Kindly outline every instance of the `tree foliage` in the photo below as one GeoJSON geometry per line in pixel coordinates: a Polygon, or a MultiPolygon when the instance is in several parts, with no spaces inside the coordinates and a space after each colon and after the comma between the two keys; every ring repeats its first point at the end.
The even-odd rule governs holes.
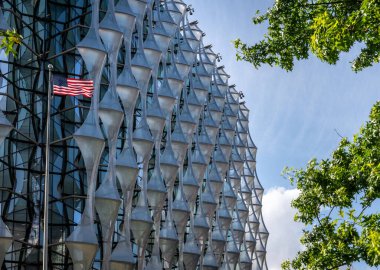
{"type": "Polygon", "coordinates": [[[371,266],[380,266],[380,215],[379,211],[380,185],[380,102],[377,102],[372,109],[369,120],[351,142],[346,138],[342,139],[338,147],[332,154],[331,158],[320,161],[314,159],[310,161],[305,169],[296,170],[287,168],[285,172],[291,183],[295,184],[300,191],[300,195],[292,202],[292,206],[298,210],[294,219],[307,225],[300,242],[305,246],[305,250],[298,252],[297,257],[291,261],[287,261],[282,264],[283,269],[297,269],[320,270],[337,269],[341,266],[350,266],[353,262],[362,261],[371,266]]]}
{"type": "Polygon", "coordinates": [[[7,54],[11,53],[14,55],[16,55],[17,54],[14,48],[14,45],[21,44],[22,36],[17,33],[16,30],[12,29],[14,30],[0,30],[0,41],[1,39],[0,45],[0,49],[5,49],[5,53],[7,54]]]}
{"type": "MultiPolygon", "coordinates": [[[[305,227],[301,241],[305,248],[292,260],[285,261],[282,265],[283,269],[322,270],[337,269],[343,266],[351,266],[354,262],[363,261],[371,266],[380,266],[380,215],[379,211],[380,199],[380,101],[372,109],[369,120],[351,142],[344,137],[329,159],[318,161],[313,158],[304,169],[286,169],[285,173],[288,178],[300,191],[300,195],[291,204],[297,210],[296,221],[304,223],[305,227]]],[[[352,70],[359,71],[380,61],[380,0],[276,0],[274,5],[264,14],[257,13],[253,20],[254,24],[268,23],[268,32],[261,41],[251,46],[237,39],[235,43],[238,59],[250,62],[256,67],[266,64],[279,66],[287,71],[291,71],[296,60],[307,59],[311,53],[328,64],[336,64],[342,52],[348,52],[357,44],[361,50],[352,63],[352,70]]]]}
{"type": "Polygon", "coordinates": [[[292,70],[295,60],[308,59],[310,51],[323,61],[333,65],[339,60],[340,52],[348,52],[355,44],[359,44],[361,51],[357,57],[351,62],[353,71],[359,71],[380,61],[380,0],[276,0],[274,5],[266,13],[253,18],[253,24],[269,23],[268,32],[262,40],[251,46],[243,42],[239,39],[235,40],[235,46],[238,50],[237,56],[238,60],[246,60],[258,68],[262,64],[276,65],[288,71],[292,70]]]}

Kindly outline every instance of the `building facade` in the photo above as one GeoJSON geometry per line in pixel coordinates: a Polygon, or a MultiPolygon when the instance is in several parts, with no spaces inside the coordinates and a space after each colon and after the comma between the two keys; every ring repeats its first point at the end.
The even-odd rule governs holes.
{"type": "Polygon", "coordinates": [[[265,258],[268,235],[261,213],[263,190],[256,172],[256,147],[249,132],[249,110],[245,105],[242,94],[229,84],[229,75],[218,64],[219,56],[203,43],[204,34],[196,22],[189,21],[193,9],[181,0],[91,0],[3,0],[0,5],[0,30],[15,29],[24,37],[15,57],[1,52],[0,105],[0,261],[3,269],[42,269],[43,224],[45,181],[46,139],[48,87],[53,83],[48,76],[48,64],[54,65],[53,76],[92,80],[94,84],[93,97],[53,95],[51,100],[49,184],[48,269],[267,269],[265,258]]]}

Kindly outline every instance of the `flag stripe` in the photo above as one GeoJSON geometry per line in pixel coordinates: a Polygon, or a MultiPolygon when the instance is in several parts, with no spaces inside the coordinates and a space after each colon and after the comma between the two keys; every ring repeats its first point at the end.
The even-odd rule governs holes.
{"type": "Polygon", "coordinates": [[[55,91],[55,94],[62,93],[70,93],[78,95],[84,94],[88,95],[92,95],[92,93],[84,92],[77,92],[69,90],[64,89],[62,90],[55,91]]]}
{"type": "Polygon", "coordinates": [[[54,94],[59,95],[64,95],[75,96],[82,95],[88,97],[92,97],[92,94],[82,93],[78,93],[70,91],[57,91],[55,92],[54,93],[54,94]]]}
{"type": "Polygon", "coordinates": [[[70,91],[79,93],[82,92],[86,93],[91,94],[93,91],[85,89],[75,88],[69,87],[65,87],[59,86],[61,87],[55,86],[54,87],[54,91],[70,91]]]}
{"type": "Polygon", "coordinates": [[[57,92],[70,92],[75,93],[79,95],[82,93],[89,95],[92,95],[92,92],[90,91],[83,91],[75,89],[76,90],[74,90],[70,88],[64,88],[60,87],[62,88],[56,88],[54,89],[54,93],[57,92]]]}
{"type": "Polygon", "coordinates": [[[70,92],[61,91],[59,92],[54,93],[57,95],[66,95],[75,96],[82,95],[88,97],[92,97],[92,94],[80,93],[82,94],[70,92]]]}

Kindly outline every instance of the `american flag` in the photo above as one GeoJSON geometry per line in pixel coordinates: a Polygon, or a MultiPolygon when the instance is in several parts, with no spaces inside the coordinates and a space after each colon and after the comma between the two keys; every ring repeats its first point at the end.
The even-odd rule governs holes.
{"type": "Polygon", "coordinates": [[[94,85],[92,80],[87,80],[71,78],[67,78],[61,75],[54,75],[53,78],[53,94],[60,95],[66,95],[73,96],[82,95],[86,97],[92,97],[94,88],[94,85]]]}

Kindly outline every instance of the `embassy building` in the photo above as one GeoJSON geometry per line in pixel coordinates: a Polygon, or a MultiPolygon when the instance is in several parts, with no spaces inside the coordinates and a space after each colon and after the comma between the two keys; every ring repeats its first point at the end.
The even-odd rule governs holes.
{"type": "Polygon", "coordinates": [[[114,270],[183,269],[187,270],[204,269],[266,269],[266,246],[268,235],[261,213],[263,190],[256,172],[256,148],[249,131],[249,110],[242,99],[243,95],[228,83],[229,75],[218,64],[220,56],[202,42],[204,34],[196,22],[189,20],[193,9],[181,0],[3,0],[0,4],[0,30],[14,29],[23,36],[22,43],[16,47],[17,55],[7,55],[1,51],[0,106],[0,262],[3,269],[110,269],[114,270]],[[79,95],[53,95],[48,119],[48,91],[56,82],[58,76],[63,86],[65,79],[92,80],[93,90],[79,89],[79,95]]]}

